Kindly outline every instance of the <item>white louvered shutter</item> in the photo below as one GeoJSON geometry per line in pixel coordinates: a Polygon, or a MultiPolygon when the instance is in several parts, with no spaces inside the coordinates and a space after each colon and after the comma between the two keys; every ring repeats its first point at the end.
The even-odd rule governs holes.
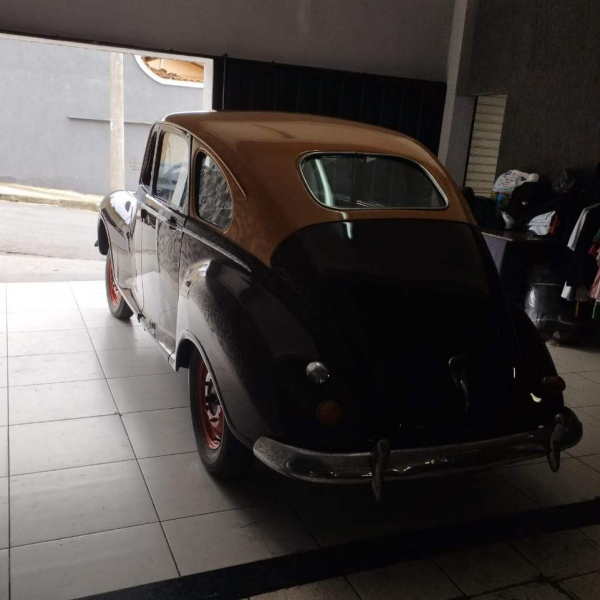
{"type": "Polygon", "coordinates": [[[490,197],[495,179],[504,114],[507,95],[478,95],[469,153],[465,186],[473,188],[476,195],[490,197]]]}

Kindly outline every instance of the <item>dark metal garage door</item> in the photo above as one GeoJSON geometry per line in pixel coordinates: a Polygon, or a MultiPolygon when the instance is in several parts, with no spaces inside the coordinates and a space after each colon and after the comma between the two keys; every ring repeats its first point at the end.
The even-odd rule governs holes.
{"type": "Polygon", "coordinates": [[[445,83],[377,76],[364,74],[235,59],[223,57],[215,59],[214,70],[213,105],[214,109],[243,110],[269,110],[308,113],[343,118],[381,126],[402,132],[420,141],[433,151],[437,152],[441,128],[446,89],[445,83]]]}

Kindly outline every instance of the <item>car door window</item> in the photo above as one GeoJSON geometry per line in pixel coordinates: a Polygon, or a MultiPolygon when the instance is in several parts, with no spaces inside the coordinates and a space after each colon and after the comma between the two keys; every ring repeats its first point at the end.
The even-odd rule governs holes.
{"type": "Polygon", "coordinates": [[[196,192],[196,210],[199,217],[223,229],[227,228],[231,222],[233,214],[233,206],[230,188],[222,171],[212,158],[204,154],[199,154],[196,159],[196,175],[197,179],[196,192]]]}
{"type": "Polygon", "coordinates": [[[165,132],[161,137],[159,161],[154,193],[155,197],[164,202],[171,204],[175,209],[182,211],[185,207],[188,193],[189,147],[187,139],[175,133],[165,132]]]}

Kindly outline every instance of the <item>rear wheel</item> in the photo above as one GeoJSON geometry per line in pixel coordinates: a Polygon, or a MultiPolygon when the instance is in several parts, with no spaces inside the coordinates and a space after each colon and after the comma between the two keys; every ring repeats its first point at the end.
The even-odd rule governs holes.
{"type": "Polygon", "coordinates": [[[223,410],[216,390],[215,383],[206,365],[199,352],[195,351],[190,359],[189,378],[189,387],[191,411],[198,451],[201,459],[207,470],[214,475],[223,478],[238,478],[247,472],[253,461],[253,455],[251,451],[234,437],[225,419],[223,410]]]}
{"type": "Polygon", "coordinates": [[[128,319],[134,314],[126,302],[117,286],[115,277],[111,251],[109,251],[106,258],[105,277],[105,281],[106,295],[109,309],[113,316],[119,319],[124,320],[128,319]]]}

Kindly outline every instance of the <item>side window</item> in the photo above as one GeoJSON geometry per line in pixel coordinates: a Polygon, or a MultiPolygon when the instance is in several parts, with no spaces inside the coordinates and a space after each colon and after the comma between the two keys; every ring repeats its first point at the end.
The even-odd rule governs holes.
{"type": "Polygon", "coordinates": [[[233,213],[233,206],[231,194],[227,181],[223,173],[216,163],[209,157],[203,154],[199,154],[196,159],[196,210],[199,217],[223,229],[227,228],[231,224],[233,213]]]}
{"type": "Polygon", "coordinates": [[[149,138],[146,149],[143,161],[143,164],[140,177],[140,184],[150,189],[151,185],[152,169],[154,162],[157,135],[156,130],[153,130],[149,138]]]}
{"type": "Polygon", "coordinates": [[[157,198],[172,205],[178,209],[183,209],[186,203],[188,188],[189,154],[188,141],[183,137],[174,133],[164,132],[161,137],[159,161],[154,193],[157,198]]]}

